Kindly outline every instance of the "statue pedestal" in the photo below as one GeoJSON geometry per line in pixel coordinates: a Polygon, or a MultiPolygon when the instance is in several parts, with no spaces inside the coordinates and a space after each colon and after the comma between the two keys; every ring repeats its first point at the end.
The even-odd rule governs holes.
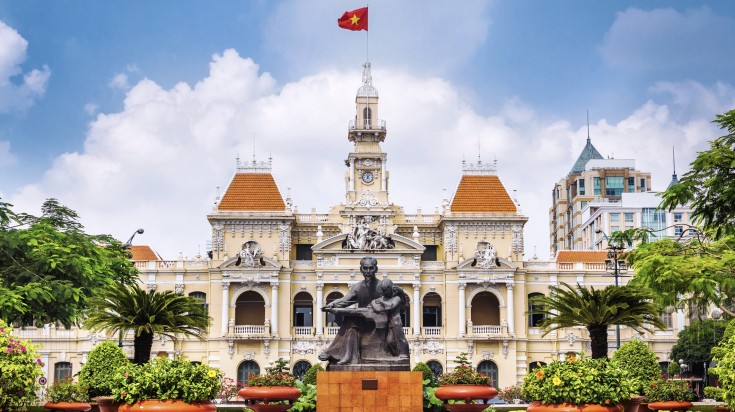
{"type": "MultiPolygon", "coordinates": [[[[421,412],[423,400],[422,373],[409,371],[372,371],[326,371],[317,373],[317,408],[319,412],[373,411],[377,410],[421,412]]],[[[373,368],[377,365],[365,365],[373,368]]],[[[360,365],[348,365],[354,367],[360,365]]]]}

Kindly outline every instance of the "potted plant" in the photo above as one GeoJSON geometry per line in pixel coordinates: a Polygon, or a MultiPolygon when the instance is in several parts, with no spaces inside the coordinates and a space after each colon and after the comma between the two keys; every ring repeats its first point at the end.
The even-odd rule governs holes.
{"type": "Polygon", "coordinates": [[[467,357],[467,353],[462,352],[457,357],[455,361],[458,365],[451,373],[443,374],[438,379],[439,387],[433,394],[444,402],[443,407],[451,411],[483,411],[487,406],[487,402],[498,394],[497,390],[490,385],[489,378],[473,369],[467,357]],[[482,400],[484,404],[475,403],[473,402],[482,400]],[[464,404],[458,403],[458,401],[464,402],[464,404]]]}
{"type": "Polygon", "coordinates": [[[614,353],[611,359],[610,364],[623,370],[626,374],[631,383],[633,392],[631,398],[623,402],[625,412],[634,412],[638,411],[641,401],[644,400],[644,390],[652,382],[660,378],[661,370],[655,354],[646,343],[638,339],[634,339],[623,344],[614,353]]]}
{"type": "Polygon", "coordinates": [[[89,393],[89,397],[97,403],[101,412],[116,412],[118,404],[114,403],[112,395],[113,391],[114,378],[117,370],[128,365],[129,361],[120,347],[112,341],[105,341],[97,345],[89,354],[87,361],[82,367],[79,373],[78,379],[80,384],[84,384],[87,388],[89,393]]]}
{"type": "Polygon", "coordinates": [[[662,380],[660,379],[650,383],[645,390],[645,395],[648,402],[648,408],[654,410],[686,410],[694,406],[690,401],[693,399],[694,395],[688,382],[680,380],[662,380]]]}
{"type": "Polygon", "coordinates": [[[614,411],[621,411],[620,403],[630,398],[631,390],[631,385],[624,372],[619,368],[611,366],[606,358],[598,359],[570,357],[563,361],[554,361],[549,364],[538,368],[524,378],[523,387],[523,396],[531,402],[527,412],[546,412],[551,411],[562,412],[583,411],[587,412],[614,411]]]}
{"type": "Polygon", "coordinates": [[[86,385],[75,382],[71,379],[63,379],[53,383],[49,388],[46,395],[48,402],[44,403],[44,408],[59,411],[78,411],[85,412],[91,409],[90,399],[86,385]]]}
{"type": "Polygon", "coordinates": [[[512,404],[518,404],[525,403],[523,396],[522,389],[522,385],[516,383],[516,385],[505,388],[499,391],[498,397],[507,403],[512,404]]]}
{"type": "Polygon", "coordinates": [[[423,410],[426,412],[441,412],[443,402],[435,396],[435,393],[438,388],[437,380],[433,372],[429,366],[422,362],[418,362],[412,370],[422,372],[423,410]]]}
{"type": "Polygon", "coordinates": [[[237,395],[237,393],[242,386],[238,381],[237,383],[234,379],[227,377],[222,377],[220,389],[215,402],[221,404],[227,403],[237,395]]]}
{"type": "Polygon", "coordinates": [[[123,404],[119,406],[119,412],[133,412],[142,408],[159,412],[171,410],[178,412],[212,412],[216,410],[215,405],[210,401],[216,398],[220,390],[222,374],[219,370],[206,365],[192,363],[184,359],[170,360],[166,358],[157,358],[141,365],[131,364],[117,371],[113,388],[113,395],[114,401],[123,404]]]}
{"type": "Polygon", "coordinates": [[[20,340],[17,336],[12,335],[12,329],[1,320],[0,322],[0,411],[11,411],[24,408],[34,403],[37,398],[36,393],[39,388],[37,381],[43,374],[42,368],[43,364],[36,351],[35,346],[24,340],[20,340]]]}
{"type": "Polygon", "coordinates": [[[257,412],[282,412],[291,408],[291,404],[300,397],[302,393],[299,389],[295,387],[296,383],[295,378],[288,371],[288,363],[280,357],[271,368],[266,368],[266,374],[262,375],[249,375],[247,385],[238,392],[239,396],[245,399],[247,407],[257,412]]]}

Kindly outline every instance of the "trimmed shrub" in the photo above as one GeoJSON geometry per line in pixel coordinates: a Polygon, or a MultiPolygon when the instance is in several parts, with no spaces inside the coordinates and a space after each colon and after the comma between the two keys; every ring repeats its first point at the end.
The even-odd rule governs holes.
{"type": "Polygon", "coordinates": [[[316,385],[317,373],[319,371],[324,371],[325,369],[318,362],[309,368],[305,374],[302,380],[303,383],[306,384],[316,385]]]}
{"type": "Polygon", "coordinates": [[[82,367],[78,377],[79,383],[87,386],[90,397],[105,396],[111,396],[113,392],[114,378],[116,372],[119,368],[129,364],[128,360],[120,347],[112,341],[106,341],[97,345],[89,354],[87,361],[82,367]]]}
{"type": "Polygon", "coordinates": [[[611,359],[611,365],[621,368],[626,372],[633,385],[633,389],[637,394],[642,395],[644,390],[651,382],[660,378],[661,373],[661,369],[657,361],[655,354],[646,343],[638,339],[634,339],[624,343],[613,355],[611,359]]]}
{"type": "Polygon", "coordinates": [[[426,364],[422,362],[418,362],[414,367],[412,370],[414,371],[418,371],[422,372],[423,377],[422,380],[424,381],[428,380],[432,383],[435,379],[433,372],[426,364]]]}

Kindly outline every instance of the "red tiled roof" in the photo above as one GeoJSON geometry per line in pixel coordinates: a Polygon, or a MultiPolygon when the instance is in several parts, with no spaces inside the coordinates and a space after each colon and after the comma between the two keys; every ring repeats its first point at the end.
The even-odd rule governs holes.
{"type": "Polygon", "coordinates": [[[138,246],[133,245],[129,247],[132,255],[131,260],[136,261],[152,261],[161,260],[160,256],[149,246],[144,245],[138,246]]]}
{"type": "Polygon", "coordinates": [[[284,211],[286,206],[273,177],[270,173],[237,173],[233,178],[218,206],[218,210],[251,210],[274,211],[284,211]]]}
{"type": "Polygon", "coordinates": [[[517,209],[514,203],[497,175],[463,175],[460,182],[450,207],[452,212],[485,212],[508,213],[515,213],[517,209]]]}
{"type": "Polygon", "coordinates": [[[604,263],[607,258],[608,252],[606,251],[591,251],[569,250],[562,250],[557,252],[556,259],[556,263],[569,263],[573,262],[594,263],[604,263]]]}

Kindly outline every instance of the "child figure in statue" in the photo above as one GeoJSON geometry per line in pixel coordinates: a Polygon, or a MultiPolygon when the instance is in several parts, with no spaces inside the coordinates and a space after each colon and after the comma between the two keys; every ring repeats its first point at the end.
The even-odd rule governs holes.
{"type": "Polygon", "coordinates": [[[378,287],[381,291],[383,296],[372,301],[368,306],[377,313],[386,312],[387,317],[387,321],[385,333],[385,345],[389,352],[395,357],[409,357],[409,348],[407,340],[404,333],[401,318],[401,314],[406,308],[406,299],[405,294],[401,288],[397,286],[389,279],[385,278],[378,283],[378,287]]]}

